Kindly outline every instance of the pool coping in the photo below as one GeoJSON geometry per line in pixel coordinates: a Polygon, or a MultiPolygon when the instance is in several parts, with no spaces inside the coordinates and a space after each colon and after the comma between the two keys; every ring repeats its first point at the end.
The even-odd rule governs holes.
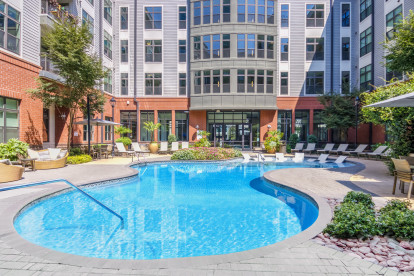
{"type": "MultiPolygon", "coordinates": [[[[0,223],[0,237],[13,248],[29,254],[36,257],[69,265],[118,269],[152,269],[175,268],[184,268],[239,261],[262,257],[283,249],[293,247],[311,239],[321,232],[331,220],[332,216],[331,208],[325,200],[317,195],[310,192],[305,189],[294,188],[279,182],[271,177],[273,170],[265,173],[263,177],[274,185],[293,191],[311,200],[317,205],[319,212],[317,220],[307,229],[298,234],[287,239],[268,246],[258,248],[229,254],[166,259],[140,260],[104,259],[100,258],[88,257],[66,253],[47,248],[33,243],[25,239],[17,233],[14,227],[14,220],[22,210],[42,199],[64,192],[71,188],[54,187],[27,195],[16,202],[14,197],[6,199],[14,201],[0,215],[3,218],[0,223]]],[[[135,162],[124,166],[127,171],[126,175],[120,178],[112,178],[86,183],[76,183],[76,186],[81,186],[100,185],[106,182],[116,180],[122,181],[128,178],[138,176],[139,173],[131,167],[135,165],[143,165],[153,163],[176,162],[178,161],[159,161],[155,160],[142,163],[135,162]]],[[[333,170],[350,171],[346,169],[355,168],[349,173],[354,173],[360,170],[365,166],[357,162],[351,162],[357,166],[338,168],[333,170]]],[[[226,161],[213,161],[216,162],[228,162],[226,161]]],[[[180,160],[179,162],[189,162],[180,160]]],[[[324,168],[328,170],[332,169],[324,168]]]]}

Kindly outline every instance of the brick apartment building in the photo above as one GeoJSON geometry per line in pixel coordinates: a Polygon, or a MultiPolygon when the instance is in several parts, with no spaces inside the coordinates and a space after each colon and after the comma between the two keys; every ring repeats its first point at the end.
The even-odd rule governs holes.
{"type": "MultiPolygon", "coordinates": [[[[373,89],[370,84],[380,86],[395,75],[383,66],[384,51],[379,43],[385,40],[385,35],[391,35],[394,23],[414,8],[414,1],[402,0],[375,1],[367,0],[215,0],[209,1],[189,0],[58,0],[62,7],[89,24],[94,35],[94,51],[102,58],[104,66],[112,71],[100,88],[108,100],[103,114],[96,114],[97,117],[121,123],[133,129],[132,140],[147,142],[150,138],[142,123],[152,120],[162,125],[156,136],[158,141],[166,141],[169,134],[175,134],[180,141],[195,141],[197,130],[209,130],[216,145],[229,144],[248,149],[259,145],[269,128],[282,130],[288,138],[291,133],[297,133],[302,141],[310,134],[316,135],[321,142],[331,140],[333,135],[322,122],[320,114],[322,107],[316,96],[329,92],[346,94],[353,88],[373,89]],[[109,101],[113,96],[116,101],[113,118],[109,101]]],[[[59,74],[50,62],[41,57],[41,37],[53,24],[53,7],[48,0],[0,0],[0,143],[14,137],[42,147],[64,146],[67,140],[66,112],[56,107],[44,108],[40,102],[29,97],[27,90],[36,87],[36,77],[46,78],[59,84],[59,74]]],[[[361,125],[358,131],[358,143],[375,143],[384,141],[385,133],[381,126],[361,125]]],[[[109,144],[112,140],[111,127],[92,127],[92,142],[109,144]]],[[[74,144],[87,143],[87,126],[76,126],[72,135],[74,144]]],[[[349,142],[354,142],[354,129],[349,129],[349,142]]]]}

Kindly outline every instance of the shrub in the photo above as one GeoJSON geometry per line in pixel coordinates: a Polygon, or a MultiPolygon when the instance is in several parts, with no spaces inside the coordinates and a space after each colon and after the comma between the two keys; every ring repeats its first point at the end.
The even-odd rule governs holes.
{"type": "Polygon", "coordinates": [[[398,211],[408,211],[411,206],[411,202],[407,200],[400,200],[395,199],[388,201],[386,205],[382,208],[380,209],[379,213],[382,214],[397,210],[398,211]]]}
{"type": "Polygon", "coordinates": [[[131,143],[132,145],[132,142],[130,138],[126,137],[121,137],[117,139],[116,138],[116,142],[119,142],[124,144],[125,148],[127,148],[131,143]]]}
{"type": "Polygon", "coordinates": [[[307,142],[310,143],[317,143],[318,141],[317,137],[316,136],[312,134],[313,135],[309,135],[307,138],[307,142]]]}
{"type": "Polygon", "coordinates": [[[371,210],[374,206],[374,204],[372,200],[372,196],[368,194],[361,192],[350,191],[345,197],[344,196],[343,203],[354,203],[358,204],[360,203],[367,207],[365,208],[371,208],[371,210]]]}
{"type": "Polygon", "coordinates": [[[171,158],[171,160],[194,160],[196,159],[194,154],[192,150],[184,149],[185,150],[181,150],[174,152],[174,153],[171,158]]]}
{"type": "Polygon", "coordinates": [[[284,134],[282,132],[276,130],[272,131],[269,131],[267,132],[267,136],[264,142],[265,149],[268,151],[279,151],[280,149],[281,143],[282,145],[281,140],[284,134]]]}
{"type": "Polygon", "coordinates": [[[168,143],[171,144],[172,142],[176,142],[177,140],[176,136],[174,134],[170,134],[168,137],[168,143]]]}
{"type": "Polygon", "coordinates": [[[199,130],[198,133],[199,136],[200,134],[202,138],[199,141],[195,142],[194,146],[197,147],[210,147],[211,145],[211,144],[208,140],[208,135],[209,137],[211,133],[208,132],[203,130],[199,130]]]}
{"type": "Polygon", "coordinates": [[[402,206],[398,206],[398,207],[394,209],[390,209],[386,211],[382,212],[378,218],[378,227],[381,234],[385,235],[394,236],[399,239],[405,239],[414,240],[414,212],[408,209],[404,210],[397,209],[402,206]]]}
{"type": "Polygon", "coordinates": [[[14,138],[10,139],[9,139],[7,143],[0,143],[0,159],[8,159],[11,161],[17,161],[19,157],[18,156],[26,157],[27,155],[27,151],[29,147],[30,146],[26,143],[14,138]]]}
{"type": "Polygon", "coordinates": [[[347,203],[343,203],[335,208],[333,221],[325,228],[324,232],[336,237],[341,238],[367,238],[376,235],[378,232],[375,215],[375,211],[371,208],[367,208],[366,204],[360,203],[349,202],[347,203]]]}
{"type": "Polygon", "coordinates": [[[86,163],[92,161],[92,157],[90,155],[82,154],[84,155],[69,156],[67,160],[67,163],[70,164],[79,164],[86,163]]]}
{"type": "Polygon", "coordinates": [[[72,148],[71,147],[69,156],[77,156],[82,154],[82,152],[81,148],[72,148]]]}
{"type": "Polygon", "coordinates": [[[223,160],[232,158],[241,157],[242,155],[240,151],[233,149],[218,148],[196,147],[192,147],[194,148],[180,150],[174,153],[171,158],[173,160],[223,160]]]}
{"type": "Polygon", "coordinates": [[[295,133],[291,135],[289,139],[289,145],[291,149],[294,149],[295,148],[297,143],[299,140],[299,136],[295,133]]]}

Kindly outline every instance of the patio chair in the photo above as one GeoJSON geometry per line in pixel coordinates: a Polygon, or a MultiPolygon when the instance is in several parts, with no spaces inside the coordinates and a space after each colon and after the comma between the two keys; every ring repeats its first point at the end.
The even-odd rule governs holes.
{"type": "Polygon", "coordinates": [[[144,153],[150,154],[150,151],[149,150],[145,150],[141,149],[140,145],[138,144],[140,143],[134,142],[133,141],[132,146],[133,149],[136,153],[141,154],[146,154],[144,153]]]}
{"type": "Polygon", "coordinates": [[[364,150],[369,146],[366,144],[362,144],[358,146],[355,150],[351,151],[346,151],[342,152],[342,154],[351,156],[352,155],[356,155],[357,157],[358,153],[360,153],[364,152],[364,150]]]}
{"type": "Polygon", "coordinates": [[[43,170],[50,169],[61,168],[66,166],[67,159],[69,154],[67,150],[64,150],[50,148],[46,150],[36,151],[29,149],[28,148],[27,152],[30,158],[35,159],[34,163],[36,170],[43,170]]]}
{"type": "Polygon", "coordinates": [[[273,161],[273,158],[269,157],[265,157],[264,155],[260,153],[259,156],[259,161],[264,162],[269,162],[273,161]]]}
{"type": "Polygon", "coordinates": [[[275,162],[285,162],[289,159],[284,156],[284,153],[276,153],[275,156],[275,162]]]}
{"type": "Polygon", "coordinates": [[[405,183],[409,183],[409,188],[407,198],[410,199],[412,191],[413,181],[413,173],[412,173],[410,165],[407,160],[397,159],[392,158],[392,162],[393,162],[395,167],[394,174],[394,178],[393,189],[392,194],[394,195],[395,194],[396,184],[398,179],[400,180],[400,184],[401,192],[404,193],[404,187],[405,183]]]}
{"type": "MultiPolygon", "coordinates": [[[[392,149],[390,148],[388,148],[385,152],[380,155],[380,158],[389,159],[391,157],[392,149]]],[[[414,155],[412,156],[413,158],[414,156],[414,155]]]]}
{"type": "Polygon", "coordinates": [[[179,150],[179,146],[178,142],[172,142],[171,147],[171,152],[174,152],[179,150]]]}
{"type": "Polygon", "coordinates": [[[243,159],[244,157],[243,163],[247,163],[251,161],[250,160],[251,158],[249,154],[243,153],[242,152],[243,159]]]}
{"type": "Polygon", "coordinates": [[[161,142],[161,144],[160,148],[159,153],[167,153],[168,151],[168,142],[161,142]]]}
{"type": "Polygon", "coordinates": [[[320,163],[326,163],[327,161],[328,156],[329,158],[329,154],[322,154],[316,159],[307,159],[307,161],[312,162],[318,161],[320,163]]]}
{"type": "Polygon", "coordinates": [[[304,153],[295,153],[295,157],[291,159],[293,160],[291,161],[298,162],[303,162],[304,160],[304,153]]]}
{"type": "Polygon", "coordinates": [[[299,152],[303,150],[304,144],[305,143],[297,143],[295,147],[296,148],[291,150],[292,153],[297,152],[299,152]]]}
{"type": "Polygon", "coordinates": [[[373,157],[377,158],[381,157],[381,154],[386,150],[388,146],[379,146],[375,151],[371,152],[367,152],[359,153],[358,156],[363,156],[368,158],[373,157]]]}
{"type": "Polygon", "coordinates": [[[317,150],[318,155],[319,154],[324,153],[328,153],[330,151],[334,148],[335,144],[331,143],[327,143],[324,148],[325,149],[317,150]]]}
{"type": "Polygon", "coordinates": [[[182,149],[188,149],[189,147],[189,143],[187,142],[182,142],[182,149]]]}
{"type": "Polygon", "coordinates": [[[0,183],[7,182],[16,181],[21,179],[24,172],[24,168],[12,165],[10,161],[7,159],[3,159],[5,160],[0,160],[0,183]]]}
{"type": "Polygon", "coordinates": [[[348,156],[342,156],[344,155],[340,156],[332,163],[341,164],[346,160],[348,156]]]}
{"type": "Polygon", "coordinates": [[[304,153],[308,153],[310,154],[315,151],[316,144],[314,143],[308,143],[307,146],[307,148],[303,150],[304,153]]]}
{"type": "Polygon", "coordinates": [[[406,160],[409,164],[412,170],[414,170],[414,157],[408,156],[400,156],[400,159],[406,160]]]}
{"type": "Polygon", "coordinates": [[[330,150],[329,153],[332,154],[336,154],[338,155],[345,151],[346,151],[347,147],[348,149],[349,144],[340,144],[336,150],[330,150]]]}
{"type": "Polygon", "coordinates": [[[121,155],[125,155],[133,157],[132,158],[132,162],[135,155],[135,151],[127,150],[125,148],[123,143],[117,142],[116,141],[116,146],[119,154],[120,153],[121,155]]]}

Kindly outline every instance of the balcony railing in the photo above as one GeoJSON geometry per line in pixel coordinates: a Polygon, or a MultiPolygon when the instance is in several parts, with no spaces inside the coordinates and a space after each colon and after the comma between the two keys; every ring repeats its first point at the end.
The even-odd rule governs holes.
{"type": "Polygon", "coordinates": [[[42,0],[41,5],[41,14],[46,14],[53,18],[53,19],[57,19],[53,13],[52,12],[57,10],[55,6],[49,3],[49,0],[42,0]]]}
{"type": "Polygon", "coordinates": [[[58,74],[58,70],[57,69],[49,59],[45,57],[41,57],[41,66],[43,71],[51,72],[55,74],[58,74]]]}

